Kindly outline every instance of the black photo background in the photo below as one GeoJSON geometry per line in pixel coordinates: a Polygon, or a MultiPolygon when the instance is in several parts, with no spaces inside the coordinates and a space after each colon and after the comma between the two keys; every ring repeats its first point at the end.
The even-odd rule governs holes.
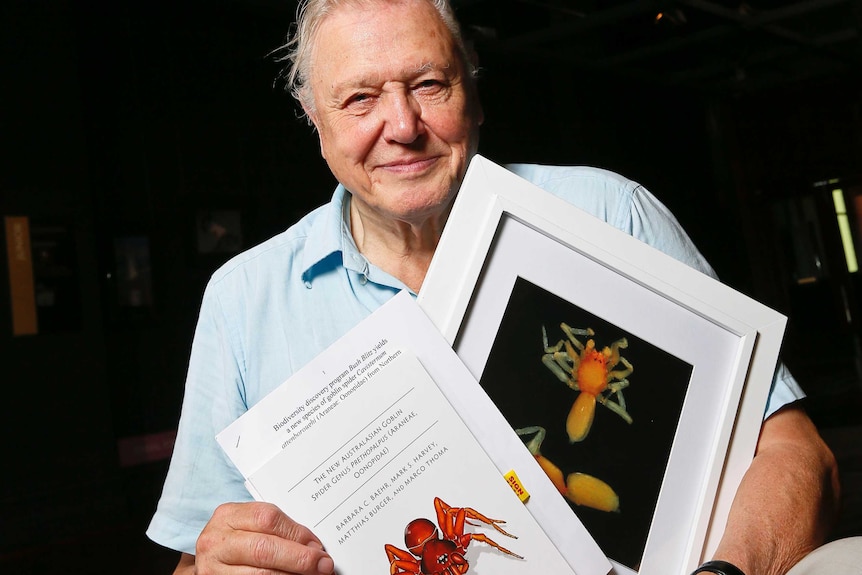
{"type": "Polygon", "coordinates": [[[692,370],[692,366],[649,343],[525,280],[517,278],[480,382],[514,429],[540,425],[548,431],[540,453],[559,467],[565,476],[575,472],[587,473],[607,482],[620,497],[620,512],[610,513],[568,503],[603,550],[613,560],[637,570],[643,553],[692,370]],[[557,379],[543,363],[542,325],[547,330],[549,343],[553,345],[566,336],[559,327],[562,321],[574,328],[593,328],[596,348],[600,349],[625,336],[630,344],[620,352],[635,367],[624,393],[628,413],[634,419],[631,424],[598,403],[592,428],[583,441],[570,444],[565,429],[567,415],[578,393],[557,379]]]}

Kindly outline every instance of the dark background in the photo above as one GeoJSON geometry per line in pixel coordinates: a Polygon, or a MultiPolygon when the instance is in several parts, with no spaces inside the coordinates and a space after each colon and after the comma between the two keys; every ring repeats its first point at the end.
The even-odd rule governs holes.
{"type": "MultiPolygon", "coordinates": [[[[175,430],[191,336],[205,280],[229,254],[197,252],[195,241],[201,211],[240,211],[243,246],[250,246],[280,231],[330,196],[334,182],[319,154],[315,134],[298,118],[295,104],[273,81],[280,67],[266,55],[284,40],[296,3],[271,0],[167,1],[9,0],[0,5],[2,60],[0,199],[3,215],[28,216],[54,258],[37,272],[57,289],[54,304],[40,306],[40,335],[12,337],[7,267],[0,265],[0,363],[3,367],[4,472],[0,497],[0,563],[4,572],[168,573],[177,559],[143,537],[168,464],[161,451],[147,452],[145,438],[175,430]],[[146,237],[152,305],[121,306],[114,240],[146,237]],[[119,446],[145,455],[129,461],[119,446]]],[[[854,198],[862,192],[862,96],[859,1],[781,2],[530,2],[464,1],[460,12],[476,34],[482,67],[481,90],[486,116],[480,151],[494,160],[589,164],[615,170],[643,183],[671,207],[725,282],[792,316],[785,357],[809,392],[812,417],[835,445],[859,445],[858,279],[845,266],[830,194],[835,184],[845,189],[852,231],[859,240],[854,198]]],[[[846,460],[844,485],[860,484],[858,460],[846,460]]],[[[862,533],[859,523],[843,523],[835,534],[862,533]]],[[[859,510],[859,490],[849,489],[847,503],[859,510]]]]}

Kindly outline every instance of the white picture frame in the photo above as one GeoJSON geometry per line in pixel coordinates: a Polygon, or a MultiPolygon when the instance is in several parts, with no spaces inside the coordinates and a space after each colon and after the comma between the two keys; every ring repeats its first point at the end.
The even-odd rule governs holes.
{"type": "MultiPolygon", "coordinates": [[[[479,155],[471,163],[417,300],[480,383],[497,339],[511,312],[506,311],[517,285],[559,298],[561,304],[629,335],[629,348],[622,353],[636,354],[634,341],[642,348],[655,348],[690,366],[667,450],[665,467],[659,470],[658,490],[642,541],[628,544],[637,560],[619,561],[609,552],[615,575],[687,574],[717,547],[734,493],[753,455],[786,323],[785,316],[691,268],[530,183],[479,155]]],[[[472,397],[459,406],[464,418],[502,471],[510,468],[512,438],[499,439],[500,429],[486,422],[499,422],[499,410],[491,398],[472,397]]],[[[529,491],[532,484],[538,490],[527,504],[551,536],[560,524],[560,506],[538,465],[516,470],[529,491]]],[[[525,381],[524,398],[556,386],[572,393],[547,370],[547,382],[525,381]]],[[[542,354],[541,332],[530,328],[536,348],[530,351],[539,365],[542,354]]],[[[627,393],[649,376],[635,364],[627,393]]],[[[625,421],[600,405],[594,420],[625,421]]],[[[562,338],[559,326],[547,324],[550,344],[562,338]]],[[[651,394],[660,397],[665,387],[653,384],[651,394]]],[[[647,431],[629,435],[639,442],[650,435],[647,431]]],[[[635,422],[650,420],[650,413],[633,415],[635,422]]],[[[596,330],[597,347],[610,343],[596,330]]],[[[607,446],[614,453],[627,443],[607,446]]],[[[582,514],[574,504],[566,512],[582,514]]],[[[631,412],[639,411],[631,399],[628,406],[631,412]]]]}

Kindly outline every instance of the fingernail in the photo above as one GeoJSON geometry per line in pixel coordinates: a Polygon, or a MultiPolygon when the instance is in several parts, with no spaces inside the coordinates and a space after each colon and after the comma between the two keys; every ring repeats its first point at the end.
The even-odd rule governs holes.
{"type": "Polygon", "coordinates": [[[323,547],[322,544],[317,541],[312,540],[307,543],[307,546],[316,549],[321,549],[322,551],[323,547]]]}
{"type": "Polygon", "coordinates": [[[331,557],[327,555],[320,559],[317,565],[317,569],[319,573],[327,575],[333,573],[334,569],[334,562],[331,557]]]}

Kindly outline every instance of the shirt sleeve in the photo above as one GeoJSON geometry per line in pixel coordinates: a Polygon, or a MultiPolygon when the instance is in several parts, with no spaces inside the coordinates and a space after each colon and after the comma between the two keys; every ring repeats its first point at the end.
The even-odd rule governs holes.
{"type": "Polygon", "coordinates": [[[638,185],[632,190],[629,216],[631,220],[631,234],[635,237],[654,247],[689,266],[717,279],[717,274],[699,251],[670,210],[644,187],[638,185]]]}
{"type": "Polygon", "coordinates": [[[156,512],[147,531],[147,536],[160,545],[194,555],[197,538],[219,504],[230,501],[248,501],[252,499],[245,487],[243,478],[223,452],[215,439],[216,435],[245,410],[242,389],[242,358],[238,355],[215,287],[211,283],[205,292],[192,346],[178,433],[169,469],[156,512]]]}
{"type": "MultiPolygon", "coordinates": [[[[715,278],[718,276],[695,246],[672,213],[647,190],[641,186],[637,186],[632,193],[631,209],[632,235],[670,255],[676,259],[715,278]]],[[[803,390],[784,364],[780,363],[775,371],[764,415],[764,420],[782,407],[805,397],[803,390]]]]}

